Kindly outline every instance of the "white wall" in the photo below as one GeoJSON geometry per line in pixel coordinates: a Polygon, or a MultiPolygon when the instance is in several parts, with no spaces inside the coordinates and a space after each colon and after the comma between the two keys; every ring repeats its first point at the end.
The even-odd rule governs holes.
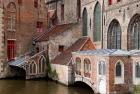
{"type": "Polygon", "coordinates": [[[65,85],[69,85],[69,83],[71,79],[71,75],[69,71],[69,67],[65,65],[53,64],[51,64],[52,70],[56,70],[56,71],[58,75],[58,82],[59,82],[65,85]]]}

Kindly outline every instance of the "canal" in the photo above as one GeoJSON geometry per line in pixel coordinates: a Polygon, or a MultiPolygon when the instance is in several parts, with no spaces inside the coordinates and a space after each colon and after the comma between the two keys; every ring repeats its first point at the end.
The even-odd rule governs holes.
{"type": "Polygon", "coordinates": [[[93,94],[92,90],[81,84],[81,87],[80,85],[76,85],[68,87],[57,83],[52,81],[46,80],[48,81],[44,80],[11,80],[7,79],[9,80],[0,80],[0,94],[93,94]]]}

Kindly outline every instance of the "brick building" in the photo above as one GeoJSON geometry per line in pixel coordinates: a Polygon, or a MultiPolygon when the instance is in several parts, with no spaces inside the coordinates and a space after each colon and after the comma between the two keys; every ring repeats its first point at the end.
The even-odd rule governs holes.
{"type": "Polygon", "coordinates": [[[133,51],[129,52],[122,50],[112,49],[114,50],[108,49],[100,49],[98,50],[93,50],[85,51],[73,52],[73,62],[75,70],[75,82],[80,81],[81,81],[87,84],[92,88],[95,93],[108,94],[126,94],[133,91],[133,87],[134,85],[138,85],[139,81],[138,74],[139,76],[139,72],[135,70],[139,70],[140,67],[137,67],[137,61],[139,65],[139,51],[133,51]]]}
{"type": "Polygon", "coordinates": [[[0,60],[1,66],[0,70],[1,68],[0,74],[4,76],[4,74],[7,74],[7,64],[6,62],[14,60],[18,57],[25,55],[25,53],[29,53],[32,49],[32,42],[33,36],[37,33],[44,32],[47,27],[47,16],[45,2],[44,0],[5,0],[1,0],[0,5],[1,5],[0,14],[0,29],[0,37],[1,44],[0,47],[1,55],[0,53],[1,62],[0,60]]]}

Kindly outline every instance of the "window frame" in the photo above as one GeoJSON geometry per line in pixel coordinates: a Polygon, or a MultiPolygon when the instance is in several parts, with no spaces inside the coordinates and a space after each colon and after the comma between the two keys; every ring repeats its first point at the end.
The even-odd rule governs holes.
{"type": "Polygon", "coordinates": [[[120,60],[119,60],[115,63],[114,74],[114,84],[124,84],[124,76],[125,72],[124,74],[125,70],[125,66],[124,63],[120,60]],[[121,76],[117,76],[116,73],[116,67],[119,62],[121,66],[121,76]]]}

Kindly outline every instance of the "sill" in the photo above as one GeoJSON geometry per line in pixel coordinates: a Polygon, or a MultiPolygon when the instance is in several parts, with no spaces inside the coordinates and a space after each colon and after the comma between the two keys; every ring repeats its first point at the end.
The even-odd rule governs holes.
{"type": "Polygon", "coordinates": [[[117,85],[121,85],[126,84],[124,82],[120,83],[116,83],[116,82],[113,84],[117,85]]]}
{"type": "Polygon", "coordinates": [[[17,30],[14,30],[8,29],[9,32],[15,32],[17,30]]]}

